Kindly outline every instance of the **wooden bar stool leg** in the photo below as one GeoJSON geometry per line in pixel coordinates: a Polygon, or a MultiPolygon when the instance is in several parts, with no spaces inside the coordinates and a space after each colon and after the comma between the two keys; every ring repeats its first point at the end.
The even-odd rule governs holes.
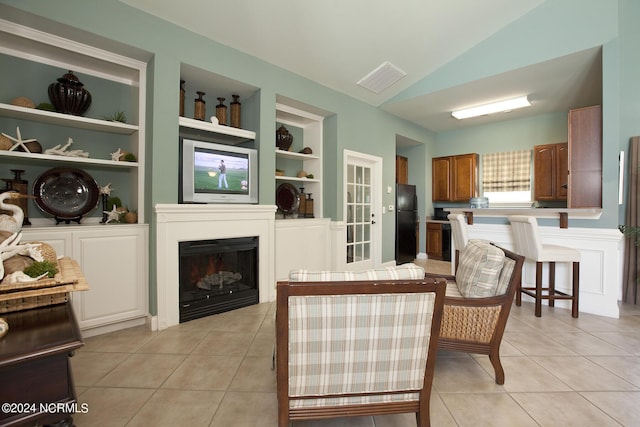
{"type": "Polygon", "coordinates": [[[578,312],[579,290],[579,262],[573,262],[573,270],[572,274],[573,278],[572,289],[572,317],[577,318],[579,316],[578,312]]]}
{"type": "Polygon", "coordinates": [[[521,306],[522,296],[522,280],[519,280],[516,289],[516,295],[515,300],[516,306],[521,306]]]}
{"type": "Polygon", "coordinates": [[[542,270],[543,262],[536,262],[536,275],[535,308],[535,317],[541,317],[541,311],[542,289],[542,270]]]}
{"type": "Polygon", "coordinates": [[[550,295],[548,302],[549,307],[554,307],[555,303],[554,294],[555,296],[555,262],[549,262],[549,297],[550,295]]]}

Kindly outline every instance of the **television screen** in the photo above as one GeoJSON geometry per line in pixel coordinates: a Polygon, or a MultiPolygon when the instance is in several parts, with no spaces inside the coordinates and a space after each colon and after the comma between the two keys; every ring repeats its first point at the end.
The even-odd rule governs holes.
{"type": "Polygon", "coordinates": [[[196,147],[194,150],[194,172],[193,181],[195,193],[214,193],[249,194],[249,159],[248,154],[223,152],[204,148],[196,147]]]}

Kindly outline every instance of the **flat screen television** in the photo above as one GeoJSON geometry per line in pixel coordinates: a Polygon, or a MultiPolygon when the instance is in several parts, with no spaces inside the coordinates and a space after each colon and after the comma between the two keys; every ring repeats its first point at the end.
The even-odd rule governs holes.
{"type": "Polygon", "coordinates": [[[258,157],[257,150],[244,147],[219,144],[185,137],[180,137],[180,166],[179,203],[195,203],[210,204],[223,203],[252,204],[258,203],[258,157]]]}

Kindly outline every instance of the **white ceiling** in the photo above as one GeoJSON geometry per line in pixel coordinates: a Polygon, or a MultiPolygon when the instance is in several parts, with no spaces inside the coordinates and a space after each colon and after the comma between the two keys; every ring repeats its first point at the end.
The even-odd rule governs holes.
{"type": "MultiPolygon", "coordinates": [[[[396,0],[392,1],[348,0],[303,1],[299,0],[236,0],[228,2],[216,2],[209,0],[122,0],[122,2],[238,50],[254,56],[374,106],[380,106],[391,98],[502,28],[526,14],[546,0],[483,0],[480,7],[478,0],[396,0]],[[387,60],[408,75],[378,95],[363,88],[356,83],[387,60]]],[[[592,50],[458,87],[396,103],[385,104],[382,109],[434,131],[441,131],[503,119],[497,115],[461,122],[449,116],[452,109],[515,96],[529,94],[534,107],[512,112],[510,118],[554,111],[564,111],[579,104],[598,103],[601,96],[600,50],[592,50]]]]}

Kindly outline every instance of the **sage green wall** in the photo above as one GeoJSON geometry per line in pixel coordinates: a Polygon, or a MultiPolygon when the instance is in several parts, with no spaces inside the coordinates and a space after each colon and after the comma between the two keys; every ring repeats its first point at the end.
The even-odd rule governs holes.
{"type": "MultiPolygon", "coordinates": [[[[637,105],[638,96],[621,98],[626,88],[621,87],[621,64],[635,66],[638,61],[631,46],[640,42],[634,23],[640,16],[636,2],[629,0],[548,0],[524,16],[475,46],[400,94],[389,102],[406,99],[495,75],[587,49],[602,47],[603,65],[603,212],[599,220],[571,220],[569,226],[605,228],[616,228],[620,222],[618,202],[618,152],[623,142],[628,140],[628,135],[619,133],[621,128],[626,128],[632,119],[627,117],[622,121],[620,113],[637,105]],[[624,50],[619,47],[619,31],[624,35],[620,38],[625,41],[624,50]]],[[[623,83],[631,79],[627,69],[623,83]]],[[[438,148],[445,138],[438,135],[438,148]]],[[[468,130],[474,132],[480,127],[468,130]]]]}
{"type": "MultiPolygon", "coordinates": [[[[178,164],[176,160],[178,133],[178,112],[177,93],[181,62],[260,88],[256,104],[259,111],[256,143],[260,151],[260,204],[274,204],[275,182],[272,175],[275,168],[274,140],[276,95],[281,95],[333,113],[325,125],[324,215],[335,220],[342,220],[342,155],[344,148],[383,157],[383,188],[395,183],[395,138],[398,133],[421,143],[429,138],[429,131],[287,71],[139,11],[116,0],[76,0],[54,1],[26,0],[22,1],[0,0],[0,4],[5,4],[42,17],[148,52],[151,58],[148,87],[146,196],[148,217],[144,219],[150,224],[150,312],[156,314],[155,267],[155,238],[156,226],[152,207],[159,203],[176,203],[178,191],[178,164]]],[[[382,247],[382,262],[394,260],[394,215],[386,214],[382,221],[382,242],[389,242],[382,247]]],[[[395,196],[384,191],[382,200],[384,205],[394,204],[395,196]]]]}

